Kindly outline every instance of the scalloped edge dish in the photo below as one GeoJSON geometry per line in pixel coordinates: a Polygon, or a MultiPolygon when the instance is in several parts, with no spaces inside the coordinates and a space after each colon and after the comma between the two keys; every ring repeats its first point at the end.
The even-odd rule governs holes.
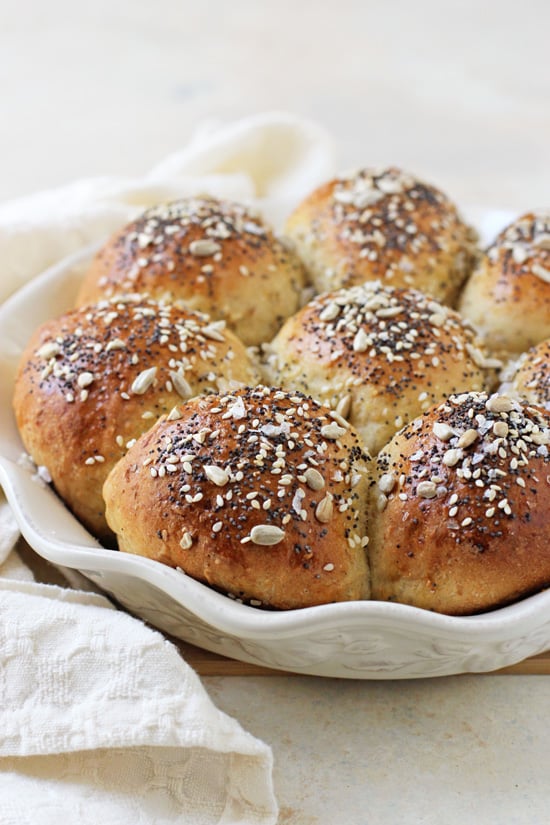
{"type": "Polygon", "coordinates": [[[372,601],[339,603],[285,612],[266,612],[236,602],[179,572],[151,560],[102,548],[70,513],[51,489],[38,482],[19,464],[23,450],[10,406],[16,364],[30,335],[38,325],[71,307],[82,272],[93,250],[88,248],[52,267],[13,296],[0,309],[0,480],[23,535],[36,552],[55,565],[78,570],[132,613],[173,636],[225,656],[259,665],[304,674],[357,679],[423,678],[469,672],[485,672],[508,666],[550,648],[550,590],[489,613],[468,617],[451,617],[404,605],[372,601]]]}

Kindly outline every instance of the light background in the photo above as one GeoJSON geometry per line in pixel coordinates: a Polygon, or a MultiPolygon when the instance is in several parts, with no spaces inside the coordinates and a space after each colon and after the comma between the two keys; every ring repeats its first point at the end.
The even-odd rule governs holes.
{"type": "MultiPolygon", "coordinates": [[[[341,166],[396,163],[441,186],[460,203],[521,210],[550,205],[550,4],[547,0],[486,2],[426,0],[388,0],[381,2],[302,0],[209,2],[121,0],[0,0],[0,201],[95,174],[139,174],[184,144],[199,123],[210,118],[226,120],[270,109],[283,109],[311,117],[326,126],[336,138],[341,166]]],[[[462,825],[466,822],[532,825],[548,821],[550,747],[547,736],[550,677],[472,676],[413,683],[353,683],[289,677],[204,679],[216,703],[273,746],[282,825],[462,825]]]]}
{"type": "Polygon", "coordinates": [[[381,2],[338,0],[194,0],[96,0],[90,4],[73,0],[2,0],[0,7],[0,200],[92,174],[140,174],[164,155],[182,146],[197,124],[207,117],[230,119],[253,112],[282,108],[311,117],[326,125],[337,141],[341,165],[398,163],[440,185],[460,202],[521,209],[548,204],[550,183],[550,5],[547,1],[473,0],[388,0],[381,2]]]}

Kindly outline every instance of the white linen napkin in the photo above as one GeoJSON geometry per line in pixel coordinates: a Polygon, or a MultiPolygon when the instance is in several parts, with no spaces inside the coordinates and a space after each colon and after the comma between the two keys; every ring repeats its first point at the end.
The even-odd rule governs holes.
{"type": "MultiPolygon", "coordinates": [[[[272,755],[270,749],[213,706],[195,673],[185,664],[174,646],[138,620],[114,609],[108,599],[93,593],[38,583],[13,549],[19,532],[0,492],[0,821],[5,825],[48,825],[60,822],[160,825],[184,822],[188,825],[269,825],[277,820],[277,808],[272,785],[272,755]]],[[[268,114],[244,120],[216,131],[203,131],[187,148],[165,160],[141,179],[105,178],[88,180],[0,205],[0,302],[40,271],[74,251],[106,236],[148,205],[184,195],[206,193],[248,201],[258,206],[276,225],[300,198],[334,172],[331,142],[317,125],[283,114],[268,114]]]]}
{"type": "Polygon", "coordinates": [[[97,177],[0,204],[0,302],[25,282],[68,255],[106,236],[146,208],[160,202],[184,196],[202,194],[231,198],[256,205],[270,222],[279,227],[284,217],[300,199],[334,172],[334,155],[331,141],[319,126],[291,115],[274,113],[254,116],[216,130],[211,127],[201,129],[189,146],[165,159],[141,179],[97,177]]]}

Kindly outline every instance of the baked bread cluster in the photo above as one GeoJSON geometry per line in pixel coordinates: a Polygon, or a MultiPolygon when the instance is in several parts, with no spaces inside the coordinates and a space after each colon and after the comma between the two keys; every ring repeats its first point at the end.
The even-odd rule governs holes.
{"type": "Polygon", "coordinates": [[[389,600],[458,616],[494,609],[550,585],[550,216],[531,212],[504,229],[485,253],[477,247],[477,237],[446,195],[403,170],[364,169],[325,183],[296,206],[279,238],[257,213],[239,204],[204,196],[156,206],[116,233],[93,258],[73,309],[40,327],[22,357],[15,388],[14,409],[24,446],[36,464],[46,467],[58,494],[81,522],[107,546],[159,561],[253,607],[285,610],[359,599],[389,600]]]}

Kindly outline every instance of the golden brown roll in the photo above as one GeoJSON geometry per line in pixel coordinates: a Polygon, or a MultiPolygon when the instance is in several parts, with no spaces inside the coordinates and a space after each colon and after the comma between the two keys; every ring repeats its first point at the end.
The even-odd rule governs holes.
{"type": "Polygon", "coordinates": [[[459,311],[474,323],[490,348],[500,354],[517,354],[550,337],[550,213],[528,213],[511,224],[499,234],[482,259],[466,285],[459,304],[459,311]]]}
{"type": "Polygon", "coordinates": [[[485,389],[495,377],[494,369],[500,362],[487,358],[480,348],[473,329],[455,312],[416,290],[396,289],[372,281],[366,284],[318,296],[287,321],[270,346],[264,348],[266,377],[285,388],[301,390],[326,403],[346,417],[361,435],[369,452],[376,453],[402,425],[449,394],[468,389],[485,389]]]}
{"type": "Polygon", "coordinates": [[[208,198],[190,198],[156,206],[115,234],[95,256],[77,298],[77,305],[87,304],[112,295],[138,292],[165,301],[177,301],[217,319],[224,319],[246,345],[253,345],[271,339],[284,320],[298,308],[304,284],[304,271],[297,257],[283,244],[254,212],[236,203],[208,198]]]}
{"type": "Polygon", "coordinates": [[[111,535],[105,522],[102,485],[111,468],[133,442],[162,414],[168,413],[182,399],[206,392],[217,392],[256,380],[256,374],[243,344],[219,322],[213,322],[204,315],[134,296],[126,299],[115,299],[72,311],[43,325],[34,335],[22,357],[15,385],[14,408],[18,426],[26,449],[36,464],[47,467],[57,492],[75,514],[92,533],[105,540],[111,535]]]}
{"type": "Polygon", "coordinates": [[[354,430],[325,408],[306,396],[259,387],[240,390],[230,395],[201,397],[179,405],[179,418],[161,419],[148,433],[141,437],[112,471],[104,485],[107,519],[118,538],[119,549],[148,557],[177,568],[223,592],[257,605],[285,609],[368,597],[366,554],[368,462],[354,430]]]}
{"type": "Polygon", "coordinates": [[[377,483],[373,488],[371,522],[370,562],[373,598],[402,602],[442,613],[458,615],[490,610],[540,590],[550,585],[550,456],[550,414],[539,408],[527,406],[503,394],[467,393],[451,397],[447,402],[427,412],[397,434],[377,459],[377,483]]]}
{"type": "Polygon", "coordinates": [[[550,411],[550,340],[546,340],[522,355],[515,364],[515,371],[511,377],[510,392],[524,399],[529,403],[537,405],[550,411]]]}
{"type": "Polygon", "coordinates": [[[444,303],[453,305],[463,282],[472,269],[476,255],[476,234],[461,218],[452,202],[439,190],[392,166],[384,170],[362,169],[348,176],[339,177],[318,188],[298,206],[288,219],[285,231],[308,269],[318,291],[323,292],[372,280],[397,287],[412,287],[425,291],[444,303]]]}

